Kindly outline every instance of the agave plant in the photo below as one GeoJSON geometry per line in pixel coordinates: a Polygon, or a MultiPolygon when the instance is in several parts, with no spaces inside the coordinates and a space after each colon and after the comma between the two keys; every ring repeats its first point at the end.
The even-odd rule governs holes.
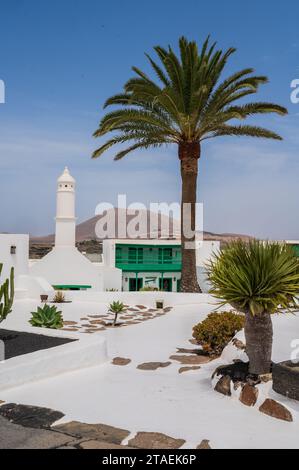
{"type": "Polygon", "coordinates": [[[113,301],[109,306],[109,312],[113,313],[114,315],[113,327],[114,326],[116,326],[117,322],[118,315],[125,311],[125,306],[122,302],[118,301],[113,301]]]}
{"type": "Polygon", "coordinates": [[[63,327],[63,321],[62,312],[57,310],[57,306],[50,306],[46,303],[42,308],[40,307],[37,308],[38,311],[32,312],[32,317],[29,321],[30,324],[35,327],[40,327],[52,329],[59,329],[63,327]]]}
{"type": "Polygon", "coordinates": [[[299,293],[299,262],[292,247],[285,244],[273,243],[254,240],[247,243],[240,241],[232,242],[221,252],[213,257],[207,267],[208,277],[212,286],[210,293],[219,299],[222,305],[228,303],[241,312],[245,313],[245,325],[246,351],[249,358],[249,373],[256,375],[264,374],[270,372],[271,364],[273,332],[271,314],[288,310],[293,311],[297,309],[296,297],[299,293]]]}

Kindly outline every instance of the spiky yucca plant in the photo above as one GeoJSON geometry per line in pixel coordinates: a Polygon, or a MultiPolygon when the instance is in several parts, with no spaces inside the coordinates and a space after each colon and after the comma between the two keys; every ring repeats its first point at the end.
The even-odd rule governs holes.
{"type": "Polygon", "coordinates": [[[249,359],[249,373],[258,375],[270,372],[271,367],[272,345],[273,334],[271,314],[281,311],[297,309],[296,297],[299,293],[299,262],[292,247],[285,244],[273,243],[254,240],[248,243],[241,241],[232,242],[223,250],[214,256],[207,267],[208,277],[212,285],[210,293],[220,300],[222,305],[228,303],[246,315],[245,324],[246,350],[249,359]]]}
{"type": "Polygon", "coordinates": [[[42,308],[38,307],[36,312],[32,312],[32,317],[29,321],[30,324],[35,327],[39,327],[53,329],[59,329],[63,327],[63,321],[62,312],[57,310],[57,306],[50,306],[46,303],[42,308]]]}
{"type": "Polygon", "coordinates": [[[123,92],[108,99],[104,107],[115,105],[123,108],[107,113],[100,122],[99,128],[95,131],[94,136],[99,137],[112,133],[111,137],[94,152],[93,158],[97,158],[107,150],[115,145],[129,143],[128,147],[116,153],[115,160],[119,160],[134,150],[152,148],[172,144],[177,146],[181,170],[182,188],[182,208],[181,225],[182,259],[181,292],[200,292],[197,280],[196,259],[194,245],[195,235],[190,235],[190,228],[194,233],[195,223],[198,162],[201,155],[202,143],[208,139],[224,136],[246,136],[281,140],[280,136],[269,130],[258,126],[237,124],[254,115],[272,113],[283,115],[288,112],[285,108],[274,103],[260,102],[239,103],[241,99],[249,97],[257,92],[260,85],[268,82],[267,76],[253,75],[254,70],[250,68],[242,69],[223,79],[223,73],[229,58],[235,51],[234,47],[224,51],[216,49],[216,43],[211,45],[208,37],[200,50],[195,42],[182,37],[179,41],[179,55],[170,46],[166,49],[159,46],[155,47],[159,62],[155,61],[147,55],[155,80],[138,68],[132,67],[135,74],[124,86],[123,92]]]}

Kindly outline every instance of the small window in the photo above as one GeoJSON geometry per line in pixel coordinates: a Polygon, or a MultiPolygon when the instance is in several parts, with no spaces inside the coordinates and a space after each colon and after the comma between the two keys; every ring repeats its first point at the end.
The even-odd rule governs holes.
{"type": "Polygon", "coordinates": [[[16,254],[16,246],[11,246],[10,249],[10,253],[12,254],[16,254]]]}

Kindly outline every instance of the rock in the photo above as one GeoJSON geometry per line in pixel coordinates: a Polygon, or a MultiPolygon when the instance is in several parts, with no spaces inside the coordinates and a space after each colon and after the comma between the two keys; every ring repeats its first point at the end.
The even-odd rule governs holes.
{"type": "Polygon", "coordinates": [[[249,362],[245,363],[241,361],[237,361],[239,362],[234,362],[233,364],[223,365],[217,367],[212,376],[213,379],[217,374],[217,376],[221,375],[222,376],[230,376],[233,382],[244,382],[244,384],[247,380],[248,374],[249,362]]]}
{"type": "Polygon", "coordinates": [[[211,449],[210,445],[209,444],[210,441],[208,440],[202,440],[202,442],[198,445],[196,449],[211,449]]]}
{"type": "Polygon", "coordinates": [[[234,382],[233,385],[234,390],[237,391],[238,389],[239,388],[243,386],[245,384],[242,382],[234,382]]]}
{"type": "Polygon", "coordinates": [[[68,423],[59,425],[52,428],[57,431],[68,434],[75,437],[84,439],[85,437],[89,440],[96,440],[103,441],[115,444],[121,444],[122,441],[129,436],[130,432],[126,430],[102,424],[87,424],[79,422],[73,421],[68,423]]]}
{"type": "Polygon", "coordinates": [[[190,365],[203,364],[208,362],[211,360],[210,357],[205,356],[191,355],[173,355],[169,357],[171,358],[169,359],[174,360],[179,362],[182,364],[190,365]]]}
{"type": "Polygon", "coordinates": [[[77,325],[78,322],[74,321],[65,321],[62,323],[66,326],[70,325],[68,326],[77,325]]]}
{"type": "Polygon", "coordinates": [[[79,328],[62,328],[61,331],[74,332],[78,332],[79,330],[79,328]]]}
{"type": "Polygon", "coordinates": [[[268,374],[263,374],[259,375],[259,378],[262,383],[266,383],[272,380],[272,373],[266,373],[268,374]]]}
{"type": "Polygon", "coordinates": [[[249,406],[254,406],[256,403],[258,396],[258,391],[257,387],[247,384],[246,383],[242,389],[239,399],[244,405],[249,406]]]}
{"type": "Polygon", "coordinates": [[[293,421],[292,415],[288,409],[283,405],[272,399],[266,399],[262,405],[260,406],[259,411],[269,416],[286,421],[291,422],[293,421]]]}
{"type": "Polygon", "coordinates": [[[235,337],[232,341],[233,344],[237,349],[244,350],[246,349],[246,345],[240,340],[236,338],[235,337]]]}
{"type": "Polygon", "coordinates": [[[226,396],[231,396],[231,381],[230,376],[224,376],[220,378],[215,387],[214,390],[226,396]]]}
{"type": "Polygon", "coordinates": [[[147,308],[146,306],[142,305],[136,305],[136,309],[137,308],[141,310],[143,310],[147,308]]]}
{"type": "Polygon", "coordinates": [[[20,425],[25,427],[38,428],[47,428],[51,426],[54,422],[62,418],[64,414],[58,411],[52,410],[47,408],[9,403],[0,407],[0,415],[7,419],[12,423],[20,425]]]}
{"type": "Polygon", "coordinates": [[[150,362],[146,363],[143,363],[137,366],[137,369],[144,370],[156,370],[159,368],[165,368],[172,364],[170,363],[172,362],[150,362]]]}
{"type": "Polygon", "coordinates": [[[129,364],[130,362],[131,364],[131,359],[119,357],[115,357],[112,362],[113,365],[121,366],[125,366],[129,364]]]}
{"type": "Polygon", "coordinates": [[[135,448],[146,449],[177,449],[181,447],[186,441],[182,439],[175,439],[166,435],[161,433],[147,432],[138,432],[134,438],[129,441],[129,445],[135,448]]]}
{"type": "Polygon", "coordinates": [[[80,448],[83,449],[105,449],[109,450],[116,449],[133,449],[132,447],[124,446],[103,441],[91,440],[87,441],[85,441],[80,443],[80,448]]]}
{"type": "Polygon", "coordinates": [[[198,370],[202,367],[198,366],[192,366],[188,367],[181,367],[179,370],[179,374],[194,370],[198,370]]]}

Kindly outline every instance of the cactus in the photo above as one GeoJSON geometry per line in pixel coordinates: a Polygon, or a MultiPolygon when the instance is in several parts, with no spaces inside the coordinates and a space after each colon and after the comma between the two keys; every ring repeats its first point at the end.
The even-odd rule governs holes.
{"type": "MultiPolygon", "coordinates": [[[[10,312],[11,312],[14,298],[14,269],[12,266],[10,273],[10,278],[5,280],[5,281],[0,287],[0,323],[5,320],[10,312]]],[[[1,275],[2,269],[4,264],[0,264],[0,277],[1,275]]]]}

